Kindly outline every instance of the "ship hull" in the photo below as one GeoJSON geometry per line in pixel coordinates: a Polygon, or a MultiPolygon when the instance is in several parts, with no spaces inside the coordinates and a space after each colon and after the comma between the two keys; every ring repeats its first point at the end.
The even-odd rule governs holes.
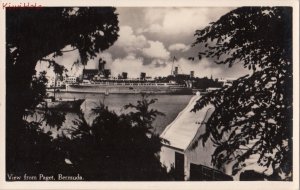
{"type": "Polygon", "coordinates": [[[51,102],[45,102],[36,108],[41,109],[51,109],[67,111],[79,111],[80,109],[81,104],[83,103],[84,99],[80,99],[76,100],[58,100],[51,102]]]}
{"type": "Polygon", "coordinates": [[[151,85],[147,86],[141,85],[137,86],[123,85],[81,85],[76,84],[72,85],[68,85],[66,88],[66,92],[92,93],[111,94],[139,94],[143,93],[148,94],[181,94],[183,95],[188,94],[186,95],[192,94],[192,90],[191,88],[174,86],[162,85],[151,85]]]}
{"type": "Polygon", "coordinates": [[[80,110],[80,107],[84,100],[82,99],[78,99],[80,100],[69,100],[69,101],[67,100],[61,101],[47,102],[47,108],[50,109],[68,110],[80,110]]]}

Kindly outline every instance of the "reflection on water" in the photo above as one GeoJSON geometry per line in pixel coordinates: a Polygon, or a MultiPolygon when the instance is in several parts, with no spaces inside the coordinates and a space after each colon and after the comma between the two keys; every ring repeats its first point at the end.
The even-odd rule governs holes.
{"type": "MultiPolygon", "coordinates": [[[[91,109],[96,107],[103,103],[111,110],[118,114],[125,113],[129,111],[124,109],[124,105],[130,104],[136,104],[137,101],[141,99],[141,94],[110,94],[108,97],[102,94],[72,93],[56,93],[57,98],[83,98],[86,100],[82,103],[81,108],[84,112],[84,116],[88,123],[91,123],[95,116],[91,113],[91,109]]],[[[163,131],[165,127],[175,119],[178,114],[188,103],[192,95],[152,95],[148,98],[156,98],[157,102],[149,107],[155,109],[165,114],[165,116],[157,116],[157,117],[153,124],[154,131],[159,134],[163,131]]],[[[77,119],[79,119],[77,112],[64,112],[65,119],[62,126],[52,126],[49,123],[43,122],[43,129],[45,132],[50,131],[52,132],[54,137],[62,133],[67,134],[69,130],[76,126],[72,123],[77,119]]],[[[33,120],[37,121],[42,119],[43,113],[40,111],[35,113],[32,117],[28,118],[28,120],[33,120]]]]}

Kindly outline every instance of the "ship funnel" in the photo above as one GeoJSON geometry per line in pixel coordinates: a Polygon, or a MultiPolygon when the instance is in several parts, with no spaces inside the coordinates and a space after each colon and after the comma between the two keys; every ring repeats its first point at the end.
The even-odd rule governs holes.
{"type": "Polygon", "coordinates": [[[175,67],[173,74],[176,76],[177,74],[178,76],[178,67],[175,67]]]}
{"type": "Polygon", "coordinates": [[[140,76],[140,80],[145,80],[146,78],[146,73],[142,72],[141,72],[140,76]]]}

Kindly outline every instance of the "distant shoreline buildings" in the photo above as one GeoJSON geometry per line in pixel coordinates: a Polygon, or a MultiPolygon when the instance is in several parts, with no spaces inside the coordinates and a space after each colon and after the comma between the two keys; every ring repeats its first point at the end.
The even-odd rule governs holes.
{"type": "Polygon", "coordinates": [[[175,85],[176,84],[185,86],[188,88],[193,89],[193,92],[200,91],[204,91],[209,92],[220,89],[220,88],[233,85],[231,84],[235,79],[231,78],[225,79],[226,78],[216,79],[210,78],[210,79],[206,77],[202,78],[195,77],[195,71],[190,71],[190,74],[179,73],[179,67],[176,66],[169,76],[165,77],[158,77],[152,78],[151,76],[147,76],[147,72],[141,72],[139,78],[130,78],[127,72],[123,72],[116,76],[111,76],[111,70],[105,68],[105,61],[100,58],[99,60],[98,69],[83,69],[82,73],[79,77],[73,76],[56,76],[48,79],[47,88],[58,88],[62,89],[70,85],[90,84],[108,82],[116,84],[123,81],[127,81],[130,83],[141,83],[139,84],[147,83],[152,84],[157,83],[171,84],[175,85]]]}

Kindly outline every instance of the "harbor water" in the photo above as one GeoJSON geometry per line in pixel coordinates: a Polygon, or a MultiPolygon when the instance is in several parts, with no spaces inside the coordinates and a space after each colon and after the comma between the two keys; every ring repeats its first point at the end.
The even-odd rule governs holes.
{"type": "MultiPolygon", "coordinates": [[[[92,115],[90,110],[102,104],[108,107],[108,109],[115,112],[119,114],[128,112],[129,111],[124,109],[124,106],[130,103],[133,104],[137,104],[137,101],[142,99],[141,94],[109,94],[108,96],[104,94],[82,93],[72,93],[60,92],[56,94],[56,98],[68,99],[72,98],[79,99],[85,99],[81,106],[81,108],[87,121],[91,123],[93,119],[93,115],[92,115]]],[[[160,112],[164,113],[164,116],[157,116],[153,124],[153,129],[156,134],[161,134],[165,127],[169,124],[175,119],[179,112],[183,110],[186,106],[190,100],[193,95],[163,95],[155,94],[153,95],[149,95],[148,99],[158,99],[155,103],[150,106],[150,108],[158,110],[160,112]]],[[[65,120],[62,125],[58,130],[50,126],[43,124],[42,128],[46,131],[51,131],[54,137],[62,133],[66,133],[70,128],[74,127],[74,120],[78,119],[77,113],[67,112],[65,115],[65,120]]],[[[30,120],[39,118],[39,114],[37,114],[33,117],[29,118],[30,120]]]]}

